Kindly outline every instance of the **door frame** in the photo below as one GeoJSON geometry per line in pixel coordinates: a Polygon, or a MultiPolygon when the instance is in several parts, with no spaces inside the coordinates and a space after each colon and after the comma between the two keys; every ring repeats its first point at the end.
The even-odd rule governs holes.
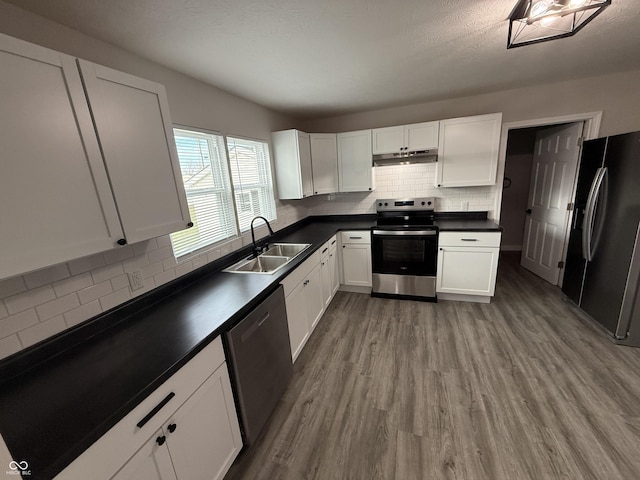
{"type": "MultiPolygon", "coordinates": [[[[502,202],[502,186],[506,164],[507,146],[508,135],[511,130],[534,127],[539,127],[550,126],[567,123],[584,122],[583,139],[587,140],[598,138],[600,130],[603,111],[595,111],[561,116],[549,117],[504,123],[502,126],[498,165],[496,189],[501,189],[496,193],[494,207],[496,223],[499,223],[500,219],[502,202]]],[[[565,238],[562,254],[562,262],[566,261],[568,238],[569,230],[572,220],[572,214],[568,220],[564,234],[565,238]]],[[[577,172],[580,166],[578,162],[572,190],[572,197],[576,196],[575,195],[577,184],[577,172]]],[[[559,281],[559,286],[562,286],[562,274],[559,281]]]]}

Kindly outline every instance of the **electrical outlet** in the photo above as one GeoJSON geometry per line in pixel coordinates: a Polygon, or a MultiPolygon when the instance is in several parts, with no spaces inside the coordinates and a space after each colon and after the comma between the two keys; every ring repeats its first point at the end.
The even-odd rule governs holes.
{"type": "Polygon", "coordinates": [[[132,291],[138,290],[144,287],[144,280],[140,270],[136,270],[128,273],[130,285],[132,291]]]}

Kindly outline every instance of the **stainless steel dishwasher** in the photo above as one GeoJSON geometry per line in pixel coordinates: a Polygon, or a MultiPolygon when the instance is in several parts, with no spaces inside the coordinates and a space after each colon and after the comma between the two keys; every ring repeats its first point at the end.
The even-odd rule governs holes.
{"type": "Polygon", "coordinates": [[[250,446],[257,438],[285,390],[293,373],[293,369],[283,287],[279,286],[277,290],[266,299],[234,327],[224,334],[230,359],[233,386],[242,425],[244,444],[250,446]]]}

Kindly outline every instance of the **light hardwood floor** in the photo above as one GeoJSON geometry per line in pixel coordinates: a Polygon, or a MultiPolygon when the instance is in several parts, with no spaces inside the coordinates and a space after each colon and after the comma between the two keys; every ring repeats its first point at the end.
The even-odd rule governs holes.
{"type": "Polygon", "coordinates": [[[501,258],[495,299],[489,305],[454,302],[429,303],[372,298],[367,295],[339,292],[294,366],[294,378],[257,444],[239,457],[225,480],[322,479],[394,479],[545,480],[549,479],[640,480],[640,349],[615,345],[564,301],[558,288],[552,286],[519,267],[517,258],[508,254],[501,258]]]}

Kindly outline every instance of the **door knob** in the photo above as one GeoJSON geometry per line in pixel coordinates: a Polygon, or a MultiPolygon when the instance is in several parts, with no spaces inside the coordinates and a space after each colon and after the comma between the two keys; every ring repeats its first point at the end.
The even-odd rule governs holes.
{"type": "Polygon", "coordinates": [[[532,212],[532,208],[531,210],[530,208],[526,210],[527,215],[528,214],[531,214],[532,212]]]}

